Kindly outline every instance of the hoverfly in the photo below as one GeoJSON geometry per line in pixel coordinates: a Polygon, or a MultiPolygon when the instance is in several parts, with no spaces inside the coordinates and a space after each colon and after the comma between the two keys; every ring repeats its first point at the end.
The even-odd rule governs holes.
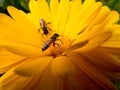
{"type": "Polygon", "coordinates": [[[48,35],[49,33],[49,29],[51,32],[51,30],[48,26],[47,28],[47,24],[50,24],[50,22],[46,23],[44,19],[40,19],[40,26],[41,26],[38,31],[38,32],[42,29],[43,30],[43,34],[48,35]]]}

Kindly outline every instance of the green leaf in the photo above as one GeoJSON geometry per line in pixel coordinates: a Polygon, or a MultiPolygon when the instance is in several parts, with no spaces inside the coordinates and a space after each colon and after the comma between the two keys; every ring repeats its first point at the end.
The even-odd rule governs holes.
{"type": "Polygon", "coordinates": [[[117,89],[118,90],[120,90],[120,82],[112,82],[116,85],[117,89]]]}
{"type": "Polygon", "coordinates": [[[9,0],[10,4],[17,8],[22,10],[26,12],[29,12],[29,7],[28,6],[29,0],[9,0]]]}
{"type": "Polygon", "coordinates": [[[7,0],[0,0],[0,12],[3,13],[7,13],[8,14],[6,9],[7,9],[8,4],[9,6],[9,1],[7,0]]]}
{"type": "Polygon", "coordinates": [[[120,14],[120,0],[97,0],[95,1],[99,1],[103,3],[103,5],[104,5],[108,6],[111,10],[115,10],[119,12],[120,14]]]}
{"type": "Polygon", "coordinates": [[[29,0],[18,0],[20,5],[25,9],[28,11],[29,11],[29,7],[28,6],[29,0]]]}

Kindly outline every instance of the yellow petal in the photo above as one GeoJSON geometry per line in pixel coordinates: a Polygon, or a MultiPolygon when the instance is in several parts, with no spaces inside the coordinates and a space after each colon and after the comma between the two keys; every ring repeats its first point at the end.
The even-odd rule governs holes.
{"type": "Polygon", "coordinates": [[[82,5],[82,7],[79,13],[80,14],[82,15],[84,12],[87,12],[85,11],[91,7],[91,5],[92,5],[96,3],[95,0],[85,0],[85,1],[82,5]]]}
{"type": "Polygon", "coordinates": [[[88,40],[85,41],[81,42],[80,42],[68,48],[64,51],[62,55],[66,55],[68,53],[72,51],[70,50],[73,50],[84,47],[88,42],[88,40]]]}
{"type": "Polygon", "coordinates": [[[120,48],[116,48],[104,47],[99,47],[99,49],[106,52],[111,53],[115,55],[120,55],[120,48]]]}
{"type": "Polygon", "coordinates": [[[6,72],[8,70],[20,63],[24,61],[26,57],[19,56],[12,53],[6,50],[5,48],[1,47],[0,48],[0,73],[6,72]]]}
{"type": "Polygon", "coordinates": [[[120,25],[116,26],[118,27],[114,26],[112,27],[113,31],[113,34],[111,38],[101,46],[105,47],[118,48],[120,48],[120,25]]]}
{"type": "Polygon", "coordinates": [[[60,17],[58,17],[60,21],[59,26],[59,28],[57,32],[59,33],[59,31],[62,36],[65,30],[66,24],[67,24],[69,15],[71,3],[70,4],[69,0],[61,0],[60,2],[60,8],[59,6],[60,10],[59,14],[60,12],[60,17]]]}
{"type": "Polygon", "coordinates": [[[89,59],[89,62],[91,62],[98,67],[104,71],[105,69],[105,71],[116,72],[120,72],[120,63],[119,59],[115,56],[111,54],[106,52],[104,48],[102,51],[101,49],[95,49],[90,51],[82,54],[85,56],[88,61],[89,59]]]}
{"type": "Polygon", "coordinates": [[[16,54],[24,56],[41,56],[41,55],[46,53],[43,52],[42,51],[41,47],[32,45],[26,44],[22,42],[23,43],[15,41],[8,38],[7,38],[0,36],[0,45],[4,46],[10,51],[16,54]]]}
{"type": "Polygon", "coordinates": [[[68,53],[68,55],[67,55],[78,68],[79,69],[84,72],[87,76],[96,82],[96,84],[100,85],[100,87],[101,87],[107,90],[107,89],[110,90],[115,90],[115,88],[111,81],[100,72],[95,66],[88,62],[86,58],[82,57],[80,53],[74,53],[70,52],[72,53],[68,53]]]}
{"type": "Polygon", "coordinates": [[[40,15],[45,13],[40,12],[38,6],[38,2],[34,0],[30,0],[29,5],[31,18],[30,18],[36,25],[40,27],[40,23],[39,22],[40,18],[44,18],[40,15]]]}
{"type": "Polygon", "coordinates": [[[41,78],[40,79],[39,83],[37,83],[37,85],[39,89],[40,90],[63,90],[63,82],[61,78],[57,77],[54,76],[52,71],[51,68],[51,63],[44,71],[42,74],[41,78]]]}
{"type": "Polygon", "coordinates": [[[15,69],[13,69],[11,70],[10,70],[6,73],[0,78],[0,90],[33,90],[34,87],[34,89],[35,90],[39,90],[35,88],[36,86],[37,87],[35,83],[40,82],[38,81],[40,77],[40,75],[39,75],[32,77],[24,77],[14,73],[14,71],[12,71],[15,69]]]}
{"type": "Polygon", "coordinates": [[[102,4],[100,3],[95,3],[94,0],[88,0],[90,1],[87,0],[80,9],[74,17],[71,18],[73,18],[73,22],[72,20],[69,25],[68,24],[68,28],[66,25],[66,30],[69,30],[69,33],[67,31],[66,34],[67,36],[69,34],[70,38],[74,38],[80,31],[80,29],[84,27],[84,25],[89,25],[89,23],[91,20],[91,18],[95,17],[96,14],[95,14],[98,10],[99,12],[100,7],[101,9],[102,4]],[[95,4],[91,6],[90,4],[95,4]],[[80,22],[77,21],[81,20],[80,21],[80,22]]]}
{"type": "Polygon", "coordinates": [[[52,70],[48,70],[51,69],[49,67],[48,69],[47,71],[46,69],[44,73],[35,75],[30,77],[25,77],[14,73],[14,69],[11,70],[4,74],[0,79],[0,90],[62,90],[62,79],[61,81],[58,77],[54,77],[50,71],[52,70]]]}
{"type": "Polygon", "coordinates": [[[17,9],[11,6],[8,6],[7,10],[8,8],[8,11],[15,21],[17,23],[23,28],[25,28],[25,29],[30,31],[28,32],[35,33],[36,33],[36,29],[38,29],[38,28],[34,26],[34,25],[29,19],[27,16],[28,15],[24,13],[24,12],[17,9]]]}
{"type": "Polygon", "coordinates": [[[59,56],[61,57],[56,57],[53,62],[52,65],[52,71],[54,75],[62,77],[68,76],[74,74],[75,70],[75,67],[74,66],[68,57],[64,56],[59,56]]]}
{"type": "Polygon", "coordinates": [[[37,29],[35,30],[37,33],[40,28],[40,18],[36,16],[34,16],[34,13],[30,13],[32,12],[28,13],[27,12],[27,16],[29,19],[34,25],[37,29]]]}
{"type": "Polygon", "coordinates": [[[32,20],[36,26],[40,27],[40,20],[41,18],[45,20],[47,22],[51,22],[49,16],[50,18],[50,14],[48,5],[46,1],[44,0],[34,1],[36,0],[30,0],[29,5],[31,17],[30,20],[32,20]]]}
{"type": "Polygon", "coordinates": [[[82,33],[78,32],[80,33],[78,37],[76,38],[78,39],[73,43],[77,43],[77,41],[79,42],[90,38],[97,35],[97,34],[102,33],[106,31],[110,31],[112,29],[110,28],[106,28],[106,26],[108,23],[110,18],[107,17],[109,13],[110,10],[107,8],[105,7],[101,9],[100,16],[99,16],[98,14],[98,18],[96,15],[96,18],[93,20],[91,20],[93,21],[88,23],[91,25],[87,26],[84,26],[83,29],[80,30],[84,30],[80,32],[82,33]],[[101,15],[101,13],[104,14],[102,11],[104,10],[102,9],[106,9],[103,11],[106,13],[104,18],[102,17],[100,17],[104,15],[101,15]],[[101,21],[100,22],[99,18],[103,19],[102,18],[105,20],[103,21],[104,20],[101,21]]]}
{"type": "Polygon", "coordinates": [[[99,34],[95,36],[90,39],[89,40],[87,44],[83,47],[76,49],[75,51],[81,52],[85,52],[90,50],[98,46],[99,46],[105,42],[111,37],[112,33],[113,32],[108,31],[106,32],[104,32],[99,34]]]}
{"type": "MultiPolygon", "coordinates": [[[[65,84],[70,84],[68,85],[70,88],[74,88],[74,90],[100,90],[101,88],[99,84],[95,84],[97,83],[93,81],[95,80],[93,80],[89,77],[85,74],[87,73],[83,73],[85,72],[83,71],[78,68],[77,67],[77,71],[75,75],[68,77],[67,81],[68,80],[69,81],[65,84]]],[[[103,87],[102,86],[102,88],[103,88],[103,87]]]]}
{"type": "Polygon", "coordinates": [[[12,39],[13,40],[20,42],[26,43],[28,44],[32,44],[36,45],[34,44],[39,45],[40,43],[40,37],[37,33],[37,32],[34,33],[27,29],[25,29],[19,26],[13,19],[8,16],[4,14],[0,14],[0,26],[1,28],[0,33],[12,39]]]}
{"type": "Polygon", "coordinates": [[[56,31],[58,28],[58,20],[56,19],[58,19],[59,5],[59,1],[57,0],[51,0],[50,3],[50,12],[53,26],[56,31]]]}
{"type": "Polygon", "coordinates": [[[96,16],[94,20],[93,18],[93,22],[92,20],[91,25],[97,25],[98,23],[98,25],[104,22],[103,20],[107,20],[105,19],[108,18],[109,13],[110,15],[110,10],[107,6],[103,6],[102,8],[101,6],[101,9],[97,15],[96,16]]]}
{"type": "Polygon", "coordinates": [[[118,22],[119,18],[119,13],[116,11],[111,11],[109,15],[110,19],[108,24],[113,24],[118,22]]]}
{"type": "MultiPolygon", "coordinates": [[[[66,25],[65,30],[63,34],[64,35],[70,35],[68,33],[70,32],[73,26],[73,21],[74,23],[75,24],[77,23],[75,22],[74,21],[75,17],[76,19],[76,13],[74,12],[79,12],[82,5],[81,2],[81,0],[74,0],[70,2],[71,4],[68,17],[66,25]]],[[[72,35],[74,31],[75,30],[72,30],[72,35]]]]}
{"type": "Polygon", "coordinates": [[[50,12],[53,20],[51,21],[54,21],[55,20],[59,10],[59,1],[57,0],[51,0],[50,3],[50,12]]]}
{"type": "MultiPolygon", "coordinates": [[[[50,22],[51,21],[50,16],[50,12],[48,4],[46,0],[39,0],[37,1],[38,5],[38,9],[39,11],[37,12],[40,12],[40,16],[42,17],[39,17],[45,19],[45,20],[50,22]]],[[[34,10],[34,9],[33,8],[33,10],[34,10]]]]}
{"type": "Polygon", "coordinates": [[[53,57],[49,57],[45,56],[45,57],[32,58],[34,59],[31,58],[29,61],[30,62],[26,62],[17,67],[15,70],[16,73],[24,76],[29,76],[37,74],[42,73],[49,64],[50,64],[51,60],[53,60],[53,57]]]}
{"type": "Polygon", "coordinates": [[[56,29],[58,34],[59,33],[61,35],[62,35],[65,29],[65,27],[69,16],[70,4],[69,0],[62,0],[60,1],[60,5],[59,5],[59,12],[58,12],[58,17],[57,18],[58,18],[58,21],[56,22],[58,24],[58,27],[56,29]],[[58,29],[57,29],[58,28],[58,29]]]}

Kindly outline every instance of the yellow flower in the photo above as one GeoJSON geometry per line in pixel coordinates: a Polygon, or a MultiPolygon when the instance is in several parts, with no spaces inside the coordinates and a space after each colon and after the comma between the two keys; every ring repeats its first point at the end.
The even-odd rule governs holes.
{"type": "Polygon", "coordinates": [[[29,6],[30,8],[30,13],[26,13],[11,6],[8,7],[8,11],[11,17],[1,13],[0,16],[0,46],[1,44],[0,53],[0,73],[5,73],[0,79],[0,90],[104,90],[115,90],[116,88],[112,82],[113,81],[120,81],[120,62],[119,58],[120,52],[120,25],[116,24],[119,18],[119,14],[115,11],[110,11],[109,7],[103,6],[101,2],[95,2],[95,0],[87,0],[83,3],[81,3],[81,0],[59,0],[50,0],[50,8],[45,0],[30,0],[29,6]]]}

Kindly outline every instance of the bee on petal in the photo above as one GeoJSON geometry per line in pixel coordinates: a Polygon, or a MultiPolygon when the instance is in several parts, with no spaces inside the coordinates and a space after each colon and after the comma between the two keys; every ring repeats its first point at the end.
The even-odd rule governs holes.
{"type": "Polygon", "coordinates": [[[44,35],[48,35],[49,34],[49,30],[52,31],[49,27],[46,26],[49,24],[50,24],[50,22],[46,23],[44,19],[40,19],[40,26],[41,26],[38,31],[38,32],[42,29],[44,35]]]}

